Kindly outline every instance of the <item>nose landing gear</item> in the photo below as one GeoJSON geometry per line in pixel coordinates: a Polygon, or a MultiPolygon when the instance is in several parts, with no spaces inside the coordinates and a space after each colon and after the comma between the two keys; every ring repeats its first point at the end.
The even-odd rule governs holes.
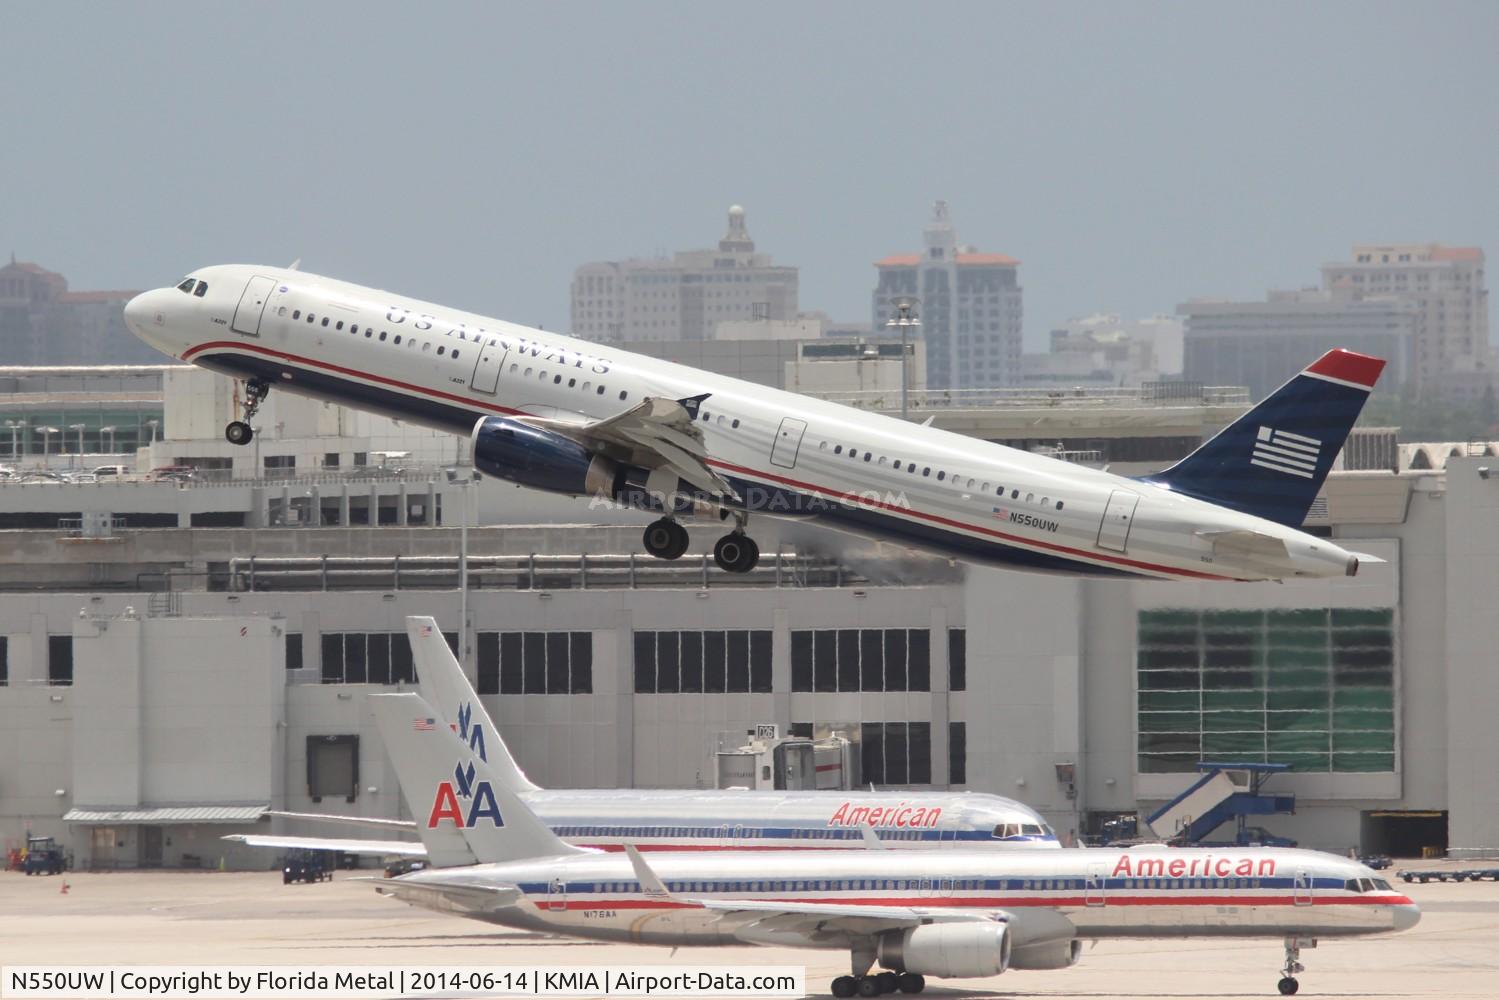
{"type": "Polygon", "coordinates": [[[1285,940],[1285,964],[1282,969],[1282,977],[1277,984],[1280,994],[1288,996],[1296,994],[1299,988],[1299,983],[1295,975],[1306,970],[1299,960],[1301,947],[1315,948],[1317,943],[1315,938],[1302,938],[1291,934],[1285,940]]]}
{"type": "Polygon", "coordinates": [[[244,420],[231,421],[225,428],[225,438],[232,444],[240,446],[249,444],[253,438],[254,432],[250,423],[270,391],[270,385],[258,378],[248,380],[245,385],[244,420]]]}

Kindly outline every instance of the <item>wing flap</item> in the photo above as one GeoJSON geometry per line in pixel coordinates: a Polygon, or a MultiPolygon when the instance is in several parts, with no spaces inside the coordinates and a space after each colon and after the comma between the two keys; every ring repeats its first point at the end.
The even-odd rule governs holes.
{"type": "Polygon", "coordinates": [[[524,896],[516,886],[455,882],[421,882],[398,878],[373,880],[377,892],[407,903],[429,909],[466,915],[491,913],[516,906],[524,896]]]}

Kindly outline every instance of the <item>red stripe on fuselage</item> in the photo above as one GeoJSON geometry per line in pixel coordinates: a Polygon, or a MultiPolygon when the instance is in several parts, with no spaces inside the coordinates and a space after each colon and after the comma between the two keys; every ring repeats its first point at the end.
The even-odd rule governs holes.
{"type": "MultiPolygon", "coordinates": [[[[1226,581],[1234,578],[1084,551],[1054,543],[1007,534],[984,525],[970,524],[940,515],[907,508],[731,463],[708,459],[707,465],[741,474],[759,477],[842,501],[854,506],[874,507],[947,527],[970,531],[1000,539],[1009,544],[1046,550],[1101,563],[1117,565],[1159,574],[1194,579],[1226,581]]],[[[183,353],[182,360],[187,361],[207,350],[217,348],[247,351],[327,370],[332,372],[474,407],[505,415],[525,415],[523,411],[348,368],[334,364],[257,345],[227,341],[214,341],[194,346],[183,353]]]]}

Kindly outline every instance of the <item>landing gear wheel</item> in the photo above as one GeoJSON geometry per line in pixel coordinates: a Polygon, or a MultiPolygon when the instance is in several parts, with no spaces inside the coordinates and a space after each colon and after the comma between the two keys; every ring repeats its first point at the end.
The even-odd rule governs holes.
{"type": "Polygon", "coordinates": [[[1279,980],[1278,987],[1280,993],[1287,996],[1296,994],[1299,988],[1299,981],[1293,977],[1287,976],[1279,980]]]}
{"type": "Polygon", "coordinates": [[[834,997],[843,998],[854,997],[857,987],[857,980],[851,976],[839,976],[832,980],[831,991],[834,997]]]}
{"type": "Polygon", "coordinates": [[[235,445],[242,446],[250,443],[254,433],[252,427],[244,421],[233,421],[226,426],[225,433],[226,440],[235,445]]]}
{"type": "Polygon", "coordinates": [[[878,980],[881,992],[885,994],[896,993],[899,987],[898,977],[894,972],[886,971],[879,973],[873,977],[878,980]]]}
{"type": "Polygon", "coordinates": [[[720,538],[715,545],[714,558],[717,565],[726,572],[737,573],[747,573],[757,565],[759,557],[758,545],[748,536],[738,532],[733,532],[720,538]]]}
{"type": "Polygon", "coordinates": [[[883,991],[878,976],[868,976],[860,978],[857,982],[857,994],[861,997],[871,997],[880,995],[883,991]]]}
{"type": "Polygon", "coordinates": [[[667,518],[661,518],[648,525],[643,534],[643,544],[648,554],[656,558],[667,560],[674,560],[680,558],[689,546],[690,540],[687,530],[674,520],[667,518]]]}
{"type": "Polygon", "coordinates": [[[898,978],[898,986],[901,992],[909,994],[916,994],[922,992],[925,986],[924,976],[910,973],[901,973],[898,978]]]}

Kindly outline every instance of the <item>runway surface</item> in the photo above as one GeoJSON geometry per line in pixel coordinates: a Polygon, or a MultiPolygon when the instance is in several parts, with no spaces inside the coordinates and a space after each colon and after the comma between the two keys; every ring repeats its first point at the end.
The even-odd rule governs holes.
{"type": "MultiPolygon", "coordinates": [[[[845,953],[771,948],[667,949],[583,942],[510,931],[466,919],[423,911],[377,896],[369,885],[351,879],[371,872],[340,872],[332,883],[282,886],[279,873],[120,872],[37,877],[0,872],[0,965],[159,964],[406,965],[806,965],[810,995],[825,996],[830,978],[848,971],[845,953]]],[[[1413,931],[1386,937],[1326,941],[1302,954],[1301,996],[1484,998],[1499,997],[1499,882],[1414,884],[1405,888],[1423,909],[1423,920],[1413,931]]],[[[1011,972],[989,980],[930,980],[924,997],[1157,998],[1185,1000],[1275,996],[1283,950],[1277,941],[1108,941],[1086,948],[1078,965],[1066,970],[1011,972]]],[[[1439,867],[1419,862],[1396,867],[1439,867]]]]}

